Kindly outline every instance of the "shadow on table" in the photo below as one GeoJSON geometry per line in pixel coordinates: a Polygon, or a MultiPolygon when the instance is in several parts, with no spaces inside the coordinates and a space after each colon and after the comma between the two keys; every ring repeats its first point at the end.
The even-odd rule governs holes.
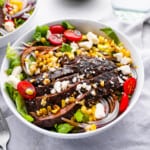
{"type": "Polygon", "coordinates": [[[80,5],[78,4],[82,5],[86,5],[84,4],[92,2],[92,0],[62,0],[62,3],[66,3],[68,5],[80,5]]]}

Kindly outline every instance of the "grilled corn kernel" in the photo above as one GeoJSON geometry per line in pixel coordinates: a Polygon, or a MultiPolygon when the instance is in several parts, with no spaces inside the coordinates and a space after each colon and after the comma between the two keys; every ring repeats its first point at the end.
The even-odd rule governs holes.
{"type": "Polygon", "coordinates": [[[41,114],[43,115],[47,115],[47,109],[45,108],[41,108],[40,111],[41,114]]]}
{"type": "Polygon", "coordinates": [[[56,55],[56,57],[60,57],[64,54],[62,52],[58,52],[54,55],[56,55]]]}
{"type": "Polygon", "coordinates": [[[61,101],[61,106],[62,108],[66,106],[66,103],[64,99],[61,101]]]}
{"type": "Polygon", "coordinates": [[[41,116],[42,115],[40,111],[36,111],[36,115],[39,116],[41,116]]]}
{"type": "Polygon", "coordinates": [[[43,97],[41,101],[41,105],[43,106],[47,106],[45,105],[47,104],[46,97],[43,97]]]}
{"type": "Polygon", "coordinates": [[[86,106],[82,106],[81,109],[82,112],[85,113],[87,112],[87,110],[86,106]]]}
{"type": "Polygon", "coordinates": [[[33,95],[34,92],[33,89],[29,88],[28,87],[25,91],[26,94],[29,95],[33,95]]]}
{"type": "Polygon", "coordinates": [[[36,50],[34,53],[36,54],[34,55],[38,55],[39,53],[40,52],[36,50]]]}
{"type": "Polygon", "coordinates": [[[51,106],[47,106],[47,111],[50,112],[51,112],[51,106]]]}
{"type": "Polygon", "coordinates": [[[91,131],[96,130],[96,125],[94,124],[90,124],[92,125],[88,125],[86,128],[86,131],[91,131]]]}
{"type": "Polygon", "coordinates": [[[46,41],[46,38],[43,37],[39,40],[43,43],[47,42],[46,41]]]}
{"type": "Polygon", "coordinates": [[[77,55],[80,55],[82,51],[79,49],[77,50],[76,51],[77,55]]]}
{"type": "Polygon", "coordinates": [[[104,87],[104,80],[101,80],[100,83],[101,86],[104,87]]]}
{"type": "Polygon", "coordinates": [[[122,49],[121,52],[122,52],[124,56],[129,57],[130,57],[130,51],[126,50],[127,49],[122,49]]]}
{"type": "Polygon", "coordinates": [[[99,43],[104,43],[104,37],[103,36],[99,36],[99,43]]]}
{"type": "Polygon", "coordinates": [[[70,97],[69,100],[69,102],[72,102],[70,103],[75,102],[75,98],[74,97],[70,97]]]}
{"type": "Polygon", "coordinates": [[[93,113],[92,109],[88,109],[87,112],[88,115],[91,115],[93,113]]]}
{"type": "Polygon", "coordinates": [[[82,41],[85,40],[87,40],[87,36],[86,35],[82,35],[82,41]]]}
{"type": "Polygon", "coordinates": [[[33,73],[35,72],[37,68],[35,64],[33,65],[31,65],[30,68],[30,72],[33,73]]]}
{"type": "Polygon", "coordinates": [[[60,110],[60,107],[58,105],[54,105],[52,110],[50,111],[55,114],[56,113],[60,110]]]}

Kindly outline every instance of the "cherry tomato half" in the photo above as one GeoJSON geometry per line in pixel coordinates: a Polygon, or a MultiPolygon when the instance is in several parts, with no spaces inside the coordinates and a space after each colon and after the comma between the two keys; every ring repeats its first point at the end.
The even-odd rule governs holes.
{"type": "Polygon", "coordinates": [[[26,81],[20,81],[17,86],[17,89],[20,94],[26,99],[32,99],[36,96],[36,92],[35,88],[30,82],[26,81]]]}
{"type": "Polygon", "coordinates": [[[67,29],[69,30],[65,30],[64,33],[64,37],[70,41],[78,42],[79,41],[82,39],[82,35],[80,31],[76,30],[75,30],[67,29]]]}
{"type": "Polygon", "coordinates": [[[125,111],[128,106],[129,102],[129,99],[127,94],[125,93],[123,93],[123,94],[120,101],[119,112],[122,113],[125,111]]]}
{"type": "Polygon", "coordinates": [[[61,35],[63,34],[51,34],[48,39],[51,44],[56,45],[61,45],[64,41],[65,43],[65,40],[63,36],[61,35]]]}
{"type": "Polygon", "coordinates": [[[133,93],[135,89],[136,85],[136,79],[132,77],[130,78],[129,78],[124,82],[123,87],[125,93],[129,95],[133,93]]]}
{"type": "Polygon", "coordinates": [[[65,28],[61,25],[57,24],[59,25],[53,25],[49,27],[51,28],[49,28],[52,34],[63,34],[65,30],[65,28]]]}

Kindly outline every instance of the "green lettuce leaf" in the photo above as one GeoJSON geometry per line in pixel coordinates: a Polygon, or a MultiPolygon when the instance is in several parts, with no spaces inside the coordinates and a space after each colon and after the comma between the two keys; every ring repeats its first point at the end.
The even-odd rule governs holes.
{"type": "Polygon", "coordinates": [[[27,120],[27,121],[32,122],[34,121],[34,118],[28,114],[26,108],[23,97],[19,94],[17,90],[9,83],[8,84],[6,81],[5,86],[6,91],[11,99],[15,102],[17,111],[21,114],[21,116],[27,120]]]}
{"type": "Polygon", "coordinates": [[[5,0],[0,0],[0,6],[1,8],[4,4],[5,0]]]}
{"type": "Polygon", "coordinates": [[[114,31],[110,28],[109,27],[107,28],[99,29],[102,31],[110,38],[113,40],[114,40],[114,41],[117,45],[121,42],[120,41],[118,37],[114,31]]]}
{"type": "Polygon", "coordinates": [[[33,35],[33,39],[38,42],[40,41],[42,37],[46,37],[47,33],[47,32],[49,28],[47,25],[42,25],[44,26],[37,26],[34,34],[33,35]]]}

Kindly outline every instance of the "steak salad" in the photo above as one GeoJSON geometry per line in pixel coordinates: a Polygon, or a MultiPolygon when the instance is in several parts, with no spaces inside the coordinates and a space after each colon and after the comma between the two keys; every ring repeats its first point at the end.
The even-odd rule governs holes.
{"type": "Polygon", "coordinates": [[[22,47],[13,48],[8,45],[6,56],[9,61],[9,65],[6,71],[8,77],[5,86],[7,92],[16,105],[17,111],[27,120],[38,126],[47,130],[62,133],[75,133],[91,131],[106,125],[115,119],[126,110],[136,87],[136,68],[134,65],[130,52],[121,42],[114,31],[110,28],[106,28],[100,29],[99,35],[91,31],[83,33],[68,21],[63,21],[62,23],[49,26],[45,25],[37,27],[34,33],[31,41],[22,44],[22,47]]]}

